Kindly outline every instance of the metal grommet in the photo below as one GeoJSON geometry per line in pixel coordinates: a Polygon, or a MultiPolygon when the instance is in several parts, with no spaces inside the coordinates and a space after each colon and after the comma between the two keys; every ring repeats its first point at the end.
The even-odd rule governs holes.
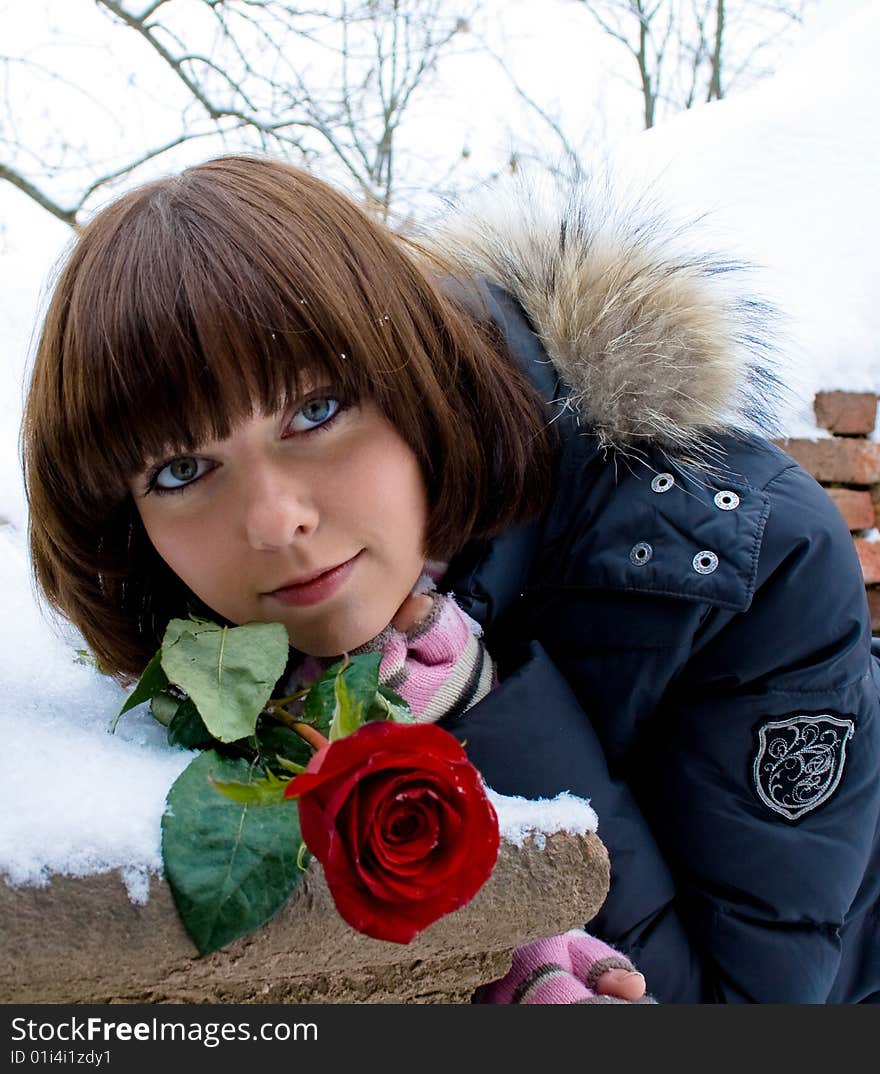
{"type": "Polygon", "coordinates": [[[694,557],[692,563],[694,570],[701,574],[709,574],[715,571],[718,566],[719,562],[718,556],[713,552],[708,550],[704,550],[697,553],[694,557]]]}
{"type": "Polygon", "coordinates": [[[657,475],[652,479],[651,486],[652,490],[657,493],[665,493],[675,485],[675,477],[670,473],[662,473],[657,475]]]}
{"type": "Polygon", "coordinates": [[[630,552],[629,559],[635,565],[644,565],[653,557],[653,548],[649,543],[642,541],[634,545],[630,552]]]}
{"type": "Polygon", "coordinates": [[[722,510],[734,510],[740,505],[740,497],[734,492],[730,490],[723,490],[716,493],[714,497],[714,502],[717,507],[722,510]]]}

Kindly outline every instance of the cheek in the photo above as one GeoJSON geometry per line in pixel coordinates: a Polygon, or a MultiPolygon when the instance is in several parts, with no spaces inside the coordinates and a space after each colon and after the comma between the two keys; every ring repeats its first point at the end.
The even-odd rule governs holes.
{"type": "Polygon", "coordinates": [[[142,514],[145,530],[158,554],[168,566],[189,588],[203,596],[214,578],[222,572],[221,555],[228,542],[213,539],[210,529],[203,521],[197,525],[165,518],[151,518],[142,514]]]}
{"type": "Polygon", "coordinates": [[[353,478],[351,493],[389,540],[403,549],[415,545],[421,554],[426,525],[428,508],[425,484],[416,458],[403,441],[364,457],[353,478]]]}

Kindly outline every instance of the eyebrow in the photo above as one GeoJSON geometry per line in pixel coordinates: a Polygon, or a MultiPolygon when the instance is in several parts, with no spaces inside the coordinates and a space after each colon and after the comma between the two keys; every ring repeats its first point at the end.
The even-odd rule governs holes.
{"type": "MultiPolygon", "coordinates": [[[[161,463],[165,464],[175,458],[204,451],[213,441],[205,440],[190,445],[168,442],[158,454],[143,459],[138,469],[132,473],[129,480],[139,478],[148,472],[153,470],[161,463]]],[[[324,389],[333,389],[334,384],[326,382],[326,376],[316,377],[309,371],[302,374],[304,389],[295,395],[284,405],[283,409],[291,409],[298,406],[317,390],[324,389]]],[[[283,408],[279,407],[277,411],[270,413],[259,411],[258,416],[271,417],[273,413],[278,413],[283,408]]]]}

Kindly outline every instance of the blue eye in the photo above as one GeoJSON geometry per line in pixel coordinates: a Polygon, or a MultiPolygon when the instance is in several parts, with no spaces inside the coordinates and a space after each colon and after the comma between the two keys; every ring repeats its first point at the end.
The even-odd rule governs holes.
{"type": "Polygon", "coordinates": [[[204,475],[212,466],[205,460],[190,456],[183,456],[172,460],[155,474],[150,483],[150,487],[164,491],[170,491],[184,487],[204,475]]]}
{"type": "MultiPolygon", "coordinates": [[[[197,482],[216,467],[216,462],[194,456],[179,456],[155,468],[147,480],[145,494],[150,493],[162,494],[180,492],[197,482]]],[[[292,436],[309,436],[332,428],[337,418],[349,409],[350,405],[328,394],[315,395],[304,401],[294,414],[285,430],[285,438],[292,436]]]]}
{"type": "Polygon", "coordinates": [[[339,400],[328,395],[314,397],[306,401],[294,416],[289,427],[293,432],[308,433],[330,422],[340,412],[341,404],[339,400]],[[295,423],[300,417],[313,424],[297,427],[295,423]]]}

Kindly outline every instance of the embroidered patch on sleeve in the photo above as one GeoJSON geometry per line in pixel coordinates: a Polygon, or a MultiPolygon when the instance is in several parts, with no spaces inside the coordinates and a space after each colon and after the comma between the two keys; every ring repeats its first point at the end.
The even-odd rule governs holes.
{"type": "Polygon", "coordinates": [[[854,733],[854,720],[822,715],[814,716],[796,715],[785,719],[766,721],[757,732],[758,742],[753,768],[754,785],[761,801],[771,809],[789,820],[795,820],[826,802],[834,793],[841,780],[845,763],[847,742],[854,733]]]}

